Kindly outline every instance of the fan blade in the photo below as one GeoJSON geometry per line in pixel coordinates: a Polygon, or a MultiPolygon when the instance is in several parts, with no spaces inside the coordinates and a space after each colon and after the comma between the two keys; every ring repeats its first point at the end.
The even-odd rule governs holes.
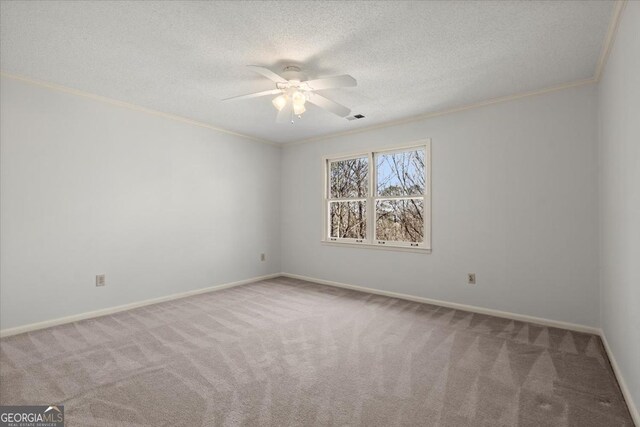
{"type": "Polygon", "coordinates": [[[279,89],[274,89],[272,90],[265,91],[244,95],[236,96],[224,99],[221,100],[223,101],[234,100],[247,99],[265,96],[279,94],[283,91],[279,89]]]}
{"type": "Polygon", "coordinates": [[[247,67],[269,79],[277,83],[288,83],[288,81],[282,77],[270,70],[264,67],[252,65],[248,65],[247,67]]]}
{"type": "Polygon", "coordinates": [[[345,117],[349,115],[351,111],[350,109],[318,94],[314,93],[307,102],[309,102],[317,106],[337,115],[341,117],[345,117]]]}
{"type": "Polygon", "coordinates": [[[352,87],[357,86],[357,82],[356,79],[349,75],[341,75],[337,76],[307,81],[305,83],[313,90],[320,90],[333,88],[352,87]]]}
{"type": "Polygon", "coordinates": [[[287,102],[283,108],[279,111],[276,118],[276,122],[279,123],[290,123],[292,119],[292,104],[289,100],[287,102]]]}

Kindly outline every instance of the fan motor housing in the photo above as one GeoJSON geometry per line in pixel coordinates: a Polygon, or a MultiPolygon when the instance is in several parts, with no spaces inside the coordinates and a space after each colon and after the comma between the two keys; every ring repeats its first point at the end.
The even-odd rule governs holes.
{"type": "Polygon", "coordinates": [[[303,73],[300,67],[292,65],[284,67],[282,74],[281,72],[282,77],[288,80],[293,80],[304,81],[308,79],[305,73],[303,73]]]}

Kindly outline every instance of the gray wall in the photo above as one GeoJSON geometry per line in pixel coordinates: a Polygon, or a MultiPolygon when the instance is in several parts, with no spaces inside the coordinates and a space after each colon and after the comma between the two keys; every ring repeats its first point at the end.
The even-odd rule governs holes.
{"type": "Polygon", "coordinates": [[[282,195],[282,243],[283,271],[333,281],[592,326],[598,326],[597,169],[597,124],[596,87],[589,85],[396,126],[286,147],[283,152],[282,195]],[[322,157],[356,150],[405,144],[427,137],[432,139],[432,185],[433,195],[432,254],[420,254],[322,245],[322,157]],[[477,286],[466,285],[467,272],[477,272],[477,286]]]}
{"type": "Polygon", "coordinates": [[[640,2],[628,2],[622,16],[617,35],[599,89],[600,133],[600,187],[601,209],[600,218],[601,252],[601,306],[602,326],[613,353],[637,407],[640,403],[640,31],[640,2]]]}
{"type": "Polygon", "coordinates": [[[59,92],[2,78],[1,117],[1,248],[0,325],[2,329],[244,279],[280,271],[279,243],[280,148],[59,92]],[[107,287],[94,287],[95,274],[106,273],[107,287]],[[260,252],[267,252],[267,262],[260,262],[260,252]]]}

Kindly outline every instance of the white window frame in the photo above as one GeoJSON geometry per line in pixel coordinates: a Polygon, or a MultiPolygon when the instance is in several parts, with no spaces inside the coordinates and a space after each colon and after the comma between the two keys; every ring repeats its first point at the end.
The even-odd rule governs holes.
{"type": "Polygon", "coordinates": [[[431,139],[424,139],[407,145],[362,151],[323,157],[323,233],[321,243],[328,245],[342,246],[426,253],[431,253],[431,144],[431,139]],[[377,166],[376,155],[408,151],[414,149],[425,149],[425,189],[423,195],[381,197],[377,195],[377,166]],[[424,238],[422,243],[377,240],[376,236],[375,213],[376,201],[384,200],[421,199],[423,200],[424,238]],[[368,156],[368,193],[366,198],[330,198],[330,166],[332,162],[354,159],[368,156]],[[335,238],[330,236],[330,203],[340,201],[366,201],[366,211],[367,231],[365,239],[343,238],[335,238]]]}

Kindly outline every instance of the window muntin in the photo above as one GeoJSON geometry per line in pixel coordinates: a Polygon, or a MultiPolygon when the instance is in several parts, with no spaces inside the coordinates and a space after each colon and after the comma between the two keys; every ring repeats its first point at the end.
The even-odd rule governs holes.
{"type": "Polygon", "coordinates": [[[340,243],[353,243],[383,247],[402,247],[418,249],[430,249],[430,174],[430,142],[419,145],[391,150],[380,150],[334,159],[327,159],[325,165],[326,180],[325,205],[325,234],[323,240],[340,243]]]}

